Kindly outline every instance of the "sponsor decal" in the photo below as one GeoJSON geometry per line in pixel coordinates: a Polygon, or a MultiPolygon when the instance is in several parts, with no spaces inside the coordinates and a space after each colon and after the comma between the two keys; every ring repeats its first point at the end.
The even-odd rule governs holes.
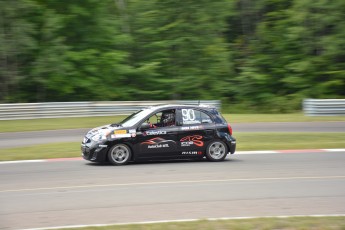
{"type": "Polygon", "coordinates": [[[185,155],[201,155],[204,153],[200,151],[185,151],[180,154],[185,155]]]}
{"type": "Polygon", "coordinates": [[[158,137],[154,138],[153,138],[141,143],[141,146],[147,146],[148,149],[164,148],[168,148],[171,147],[170,144],[175,144],[175,142],[171,140],[166,140],[162,138],[158,137]]]}
{"type": "Polygon", "coordinates": [[[113,135],[115,134],[111,135],[111,139],[112,137],[113,139],[116,138],[120,138],[131,137],[131,134],[127,133],[129,134],[119,134],[113,135]]]}
{"type": "Polygon", "coordinates": [[[116,138],[120,138],[131,137],[131,134],[117,134],[116,136],[115,134],[116,138]]]}
{"type": "Polygon", "coordinates": [[[183,124],[199,124],[202,123],[198,120],[196,120],[195,111],[192,109],[182,109],[182,114],[183,124]]]}
{"type": "Polygon", "coordinates": [[[107,145],[99,145],[99,147],[105,148],[109,146],[107,145]]]}
{"type": "Polygon", "coordinates": [[[136,133],[136,130],[134,129],[129,129],[129,133],[136,133]]]}
{"type": "Polygon", "coordinates": [[[134,129],[129,129],[128,132],[131,136],[132,137],[136,137],[137,133],[136,135],[136,130],[134,129]]]}
{"type": "Polygon", "coordinates": [[[201,125],[197,126],[191,126],[181,127],[182,130],[198,130],[203,129],[203,126],[199,126],[201,125]]]}
{"type": "Polygon", "coordinates": [[[192,141],[188,141],[190,142],[181,142],[181,146],[183,147],[187,147],[192,145],[195,143],[192,141]]]}
{"type": "Polygon", "coordinates": [[[158,144],[154,145],[148,145],[148,147],[149,149],[154,148],[168,148],[169,146],[169,144],[158,144]]]}
{"type": "Polygon", "coordinates": [[[165,135],[167,132],[163,130],[153,130],[149,131],[145,131],[143,134],[144,136],[149,135],[147,136],[152,135],[165,135]]]}
{"type": "Polygon", "coordinates": [[[141,143],[141,145],[146,145],[144,144],[148,145],[162,143],[160,142],[166,141],[165,139],[158,137],[154,138],[153,138],[141,143]]]}
{"type": "Polygon", "coordinates": [[[202,123],[198,120],[193,120],[195,121],[183,121],[183,124],[198,124],[202,123]]]}
{"type": "Polygon", "coordinates": [[[203,138],[201,135],[191,135],[193,136],[188,136],[184,137],[180,140],[181,146],[185,146],[184,147],[188,146],[195,145],[199,147],[202,147],[204,144],[204,142],[200,140],[203,138]]]}
{"type": "Polygon", "coordinates": [[[114,130],[114,134],[116,135],[123,134],[127,134],[127,130],[114,130]]]}
{"type": "Polygon", "coordinates": [[[114,134],[111,135],[111,138],[123,138],[130,137],[133,136],[129,133],[127,133],[127,130],[114,130],[114,134]]]}

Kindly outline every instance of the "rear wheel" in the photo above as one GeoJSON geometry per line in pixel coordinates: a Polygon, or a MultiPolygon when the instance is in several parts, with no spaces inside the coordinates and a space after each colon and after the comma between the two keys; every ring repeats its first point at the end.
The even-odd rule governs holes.
{"type": "Polygon", "coordinates": [[[206,151],[206,156],[209,161],[223,161],[225,158],[228,152],[227,147],[225,143],[219,140],[215,141],[214,141],[209,144],[206,151]]]}
{"type": "Polygon", "coordinates": [[[114,145],[109,151],[108,154],[108,158],[111,164],[116,165],[123,165],[127,164],[130,160],[132,155],[130,148],[126,145],[122,144],[116,144],[118,145],[114,145]]]}

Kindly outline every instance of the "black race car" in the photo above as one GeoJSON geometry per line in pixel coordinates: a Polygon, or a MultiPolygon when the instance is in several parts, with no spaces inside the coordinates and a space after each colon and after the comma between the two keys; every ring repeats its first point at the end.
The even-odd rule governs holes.
{"type": "Polygon", "coordinates": [[[114,165],[124,165],[131,161],[146,160],[188,159],[205,157],[211,161],[223,161],[228,153],[234,154],[236,147],[236,140],[232,135],[232,128],[215,108],[204,106],[176,105],[163,105],[145,108],[129,116],[121,122],[116,124],[111,124],[93,129],[88,132],[82,141],[81,148],[82,154],[84,159],[95,162],[101,162],[108,161],[114,165]]]}

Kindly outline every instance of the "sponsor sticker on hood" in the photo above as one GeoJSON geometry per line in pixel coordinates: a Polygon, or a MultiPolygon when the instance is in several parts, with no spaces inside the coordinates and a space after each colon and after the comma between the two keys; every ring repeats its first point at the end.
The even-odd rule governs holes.
{"type": "Polygon", "coordinates": [[[112,133],[111,138],[119,138],[132,137],[132,135],[130,132],[129,134],[127,130],[114,130],[113,135],[112,133]]]}
{"type": "Polygon", "coordinates": [[[114,134],[116,135],[127,134],[127,130],[114,130],[114,134]]]}

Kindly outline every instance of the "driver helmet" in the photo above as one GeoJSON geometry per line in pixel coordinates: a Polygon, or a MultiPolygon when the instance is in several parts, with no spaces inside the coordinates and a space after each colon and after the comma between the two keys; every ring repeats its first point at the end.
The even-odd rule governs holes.
{"type": "Polygon", "coordinates": [[[165,126],[170,126],[175,124],[175,114],[172,112],[168,112],[170,113],[164,113],[162,119],[164,127],[165,126]]]}

